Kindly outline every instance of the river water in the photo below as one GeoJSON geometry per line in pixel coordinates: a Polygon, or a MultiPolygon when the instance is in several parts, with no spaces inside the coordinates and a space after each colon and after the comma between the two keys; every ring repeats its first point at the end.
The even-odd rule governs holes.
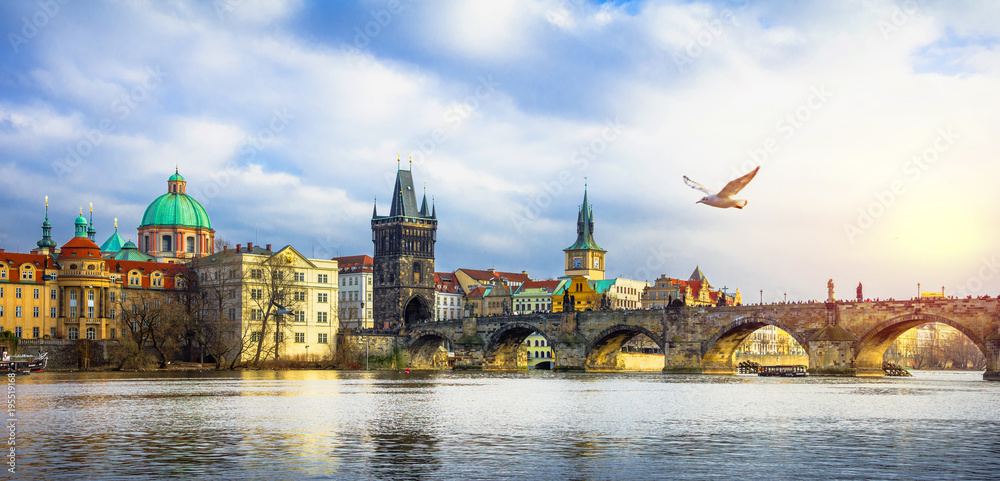
{"type": "Polygon", "coordinates": [[[779,378],[645,374],[564,374],[536,371],[511,373],[286,371],[280,372],[207,372],[177,371],[146,373],[45,373],[15,378],[15,477],[30,479],[209,478],[218,479],[488,479],[553,480],[586,479],[1000,479],[1000,383],[983,381],[981,372],[918,372],[913,378],[779,378]]]}

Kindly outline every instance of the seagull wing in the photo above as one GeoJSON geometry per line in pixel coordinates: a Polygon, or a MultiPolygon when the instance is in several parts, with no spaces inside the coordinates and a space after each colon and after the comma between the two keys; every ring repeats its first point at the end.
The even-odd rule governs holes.
{"type": "Polygon", "coordinates": [[[693,181],[686,176],[683,177],[686,184],[695,189],[703,192],[710,195],[715,194],[715,192],[709,189],[698,183],[693,181]]]}
{"type": "Polygon", "coordinates": [[[752,171],[741,177],[731,181],[720,191],[719,195],[723,197],[729,197],[738,193],[754,178],[760,167],[758,166],[752,171]]]}

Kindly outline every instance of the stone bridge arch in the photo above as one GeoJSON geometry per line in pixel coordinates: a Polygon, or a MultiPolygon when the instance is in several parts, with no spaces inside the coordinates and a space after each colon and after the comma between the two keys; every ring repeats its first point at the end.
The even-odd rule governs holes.
{"type": "Polygon", "coordinates": [[[702,372],[709,374],[732,374],[736,372],[733,363],[733,357],[738,346],[755,331],[763,327],[770,325],[781,329],[787,333],[808,352],[808,340],[800,333],[780,321],[757,314],[749,316],[740,317],[717,331],[702,344],[702,372]]]}
{"type": "Polygon", "coordinates": [[[587,347],[587,355],[585,367],[588,371],[616,371],[618,364],[617,356],[623,344],[637,335],[644,335],[651,339],[660,349],[664,350],[664,341],[662,333],[657,334],[642,326],[619,324],[605,329],[593,338],[587,347]]]}
{"type": "Polygon", "coordinates": [[[417,369],[449,369],[447,352],[440,349],[445,342],[450,343],[454,342],[449,336],[441,332],[434,330],[430,330],[421,332],[411,340],[407,346],[409,358],[409,365],[417,369]]]}
{"type": "MultiPolygon", "coordinates": [[[[945,324],[958,330],[972,341],[989,362],[991,356],[984,339],[972,331],[967,325],[949,318],[932,314],[917,313],[898,316],[884,320],[869,330],[855,343],[854,356],[854,364],[859,374],[870,372],[882,374],[882,365],[884,353],[897,338],[907,330],[927,323],[934,322],[945,324]]],[[[992,366],[987,365],[988,372],[992,366]]]]}
{"type": "Polygon", "coordinates": [[[524,321],[515,321],[506,323],[487,338],[483,354],[483,366],[488,369],[509,370],[514,370],[518,368],[520,359],[518,353],[518,349],[525,339],[532,334],[536,333],[542,336],[553,351],[553,359],[557,359],[556,345],[550,335],[540,327],[524,321]]]}

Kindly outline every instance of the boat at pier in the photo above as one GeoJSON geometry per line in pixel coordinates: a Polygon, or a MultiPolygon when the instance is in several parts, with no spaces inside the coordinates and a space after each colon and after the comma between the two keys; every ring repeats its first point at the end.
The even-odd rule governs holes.
{"type": "Polygon", "coordinates": [[[758,376],[775,377],[802,377],[807,376],[806,366],[802,365],[776,365],[774,366],[759,366],[758,371],[758,376]]]}

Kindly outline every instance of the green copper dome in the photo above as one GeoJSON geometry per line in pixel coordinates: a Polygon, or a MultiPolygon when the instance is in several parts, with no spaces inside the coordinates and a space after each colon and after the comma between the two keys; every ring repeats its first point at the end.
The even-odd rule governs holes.
{"type": "Polygon", "coordinates": [[[175,172],[168,180],[169,181],[178,181],[183,182],[185,181],[184,177],[179,174],[180,173],[175,172]]]}
{"type": "MultiPolygon", "coordinates": [[[[198,201],[184,193],[167,193],[154,200],[146,209],[139,228],[150,226],[181,226],[198,228],[213,229],[208,214],[198,201]]],[[[174,175],[179,177],[179,173],[174,175]]]]}

